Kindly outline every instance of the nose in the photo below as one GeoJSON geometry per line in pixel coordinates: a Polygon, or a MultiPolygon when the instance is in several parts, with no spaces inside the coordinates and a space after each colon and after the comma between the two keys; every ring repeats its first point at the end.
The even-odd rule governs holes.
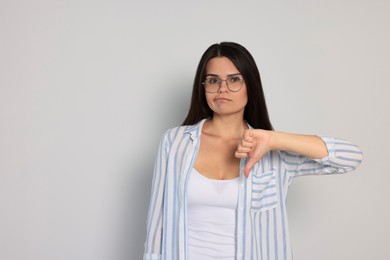
{"type": "Polygon", "coordinates": [[[220,93],[224,92],[228,92],[229,90],[227,83],[227,80],[221,80],[220,86],[218,92],[220,93]]]}

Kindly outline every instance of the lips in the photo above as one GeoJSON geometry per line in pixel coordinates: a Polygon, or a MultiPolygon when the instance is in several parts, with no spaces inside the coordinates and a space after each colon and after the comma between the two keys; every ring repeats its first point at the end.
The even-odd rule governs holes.
{"type": "Polygon", "coordinates": [[[216,96],[215,101],[232,101],[230,99],[223,97],[217,97],[216,96]]]}

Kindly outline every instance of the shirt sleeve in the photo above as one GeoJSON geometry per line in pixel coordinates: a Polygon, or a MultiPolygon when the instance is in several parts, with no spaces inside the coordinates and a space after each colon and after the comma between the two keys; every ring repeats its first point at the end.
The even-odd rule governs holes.
{"type": "Polygon", "coordinates": [[[166,132],[161,139],[157,155],[155,162],[153,178],[149,208],[146,227],[147,231],[146,235],[145,248],[143,259],[146,260],[157,260],[161,259],[161,250],[163,227],[163,212],[164,196],[167,160],[168,138],[168,133],[166,132]]]}
{"type": "Polygon", "coordinates": [[[328,151],[328,156],[320,159],[314,159],[301,155],[284,151],[279,151],[279,155],[284,163],[286,169],[290,174],[293,177],[308,175],[345,173],[356,169],[361,163],[363,158],[363,154],[358,145],[350,143],[349,141],[332,138],[334,137],[318,136],[322,139],[326,146],[328,151]]]}

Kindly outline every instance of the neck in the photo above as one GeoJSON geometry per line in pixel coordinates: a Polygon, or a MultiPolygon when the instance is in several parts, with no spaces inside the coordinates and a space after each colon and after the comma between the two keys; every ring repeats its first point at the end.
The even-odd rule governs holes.
{"type": "Polygon", "coordinates": [[[245,122],[242,117],[222,117],[213,115],[215,116],[204,124],[203,131],[205,132],[212,135],[218,136],[224,139],[239,138],[243,136],[245,129],[249,128],[245,122]]]}

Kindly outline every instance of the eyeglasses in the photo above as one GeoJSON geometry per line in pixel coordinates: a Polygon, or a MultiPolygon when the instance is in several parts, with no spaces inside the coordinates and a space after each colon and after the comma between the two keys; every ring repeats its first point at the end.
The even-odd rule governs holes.
{"type": "Polygon", "coordinates": [[[217,77],[207,77],[206,80],[202,83],[205,87],[206,92],[210,93],[214,93],[219,91],[222,85],[222,82],[225,81],[228,89],[233,92],[237,92],[242,88],[244,80],[242,76],[240,75],[230,75],[232,76],[228,76],[226,80],[223,80],[217,77]]]}

